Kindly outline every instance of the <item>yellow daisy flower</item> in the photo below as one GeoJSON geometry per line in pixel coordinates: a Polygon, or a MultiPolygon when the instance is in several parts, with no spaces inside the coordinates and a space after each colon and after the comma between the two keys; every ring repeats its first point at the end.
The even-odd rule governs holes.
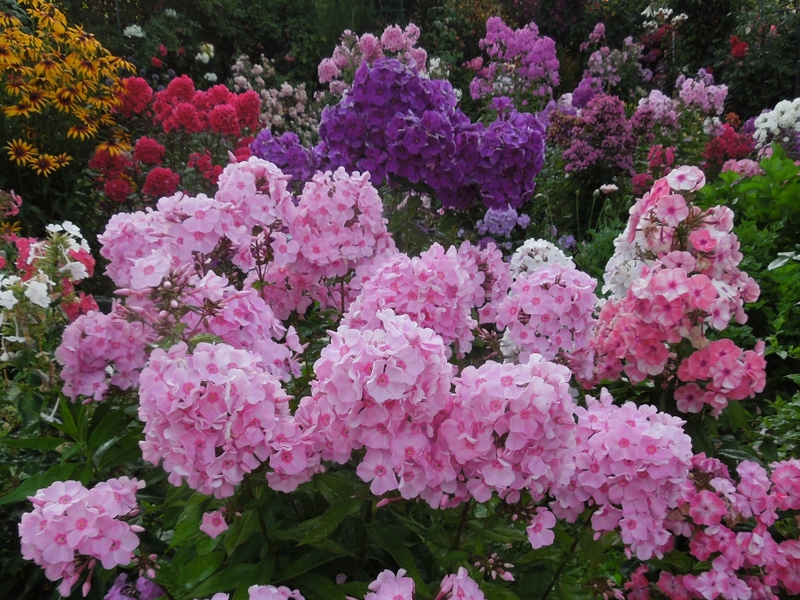
{"type": "Polygon", "coordinates": [[[9,157],[18,165],[25,164],[38,155],[38,150],[30,144],[20,139],[16,139],[6,144],[9,157]]]}
{"type": "Polygon", "coordinates": [[[97,133],[97,128],[83,121],[71,126],[66,135],[71,138],[79,138],[82,140],[93,137],[97,133]]]}
{"type": "Polygon", "coordinates": [[[57,164],[55,156],[48,154],[43,154],[29,161],[29,166],[39,175],[47,177],[58,169],[59,165],[57,164]]]}

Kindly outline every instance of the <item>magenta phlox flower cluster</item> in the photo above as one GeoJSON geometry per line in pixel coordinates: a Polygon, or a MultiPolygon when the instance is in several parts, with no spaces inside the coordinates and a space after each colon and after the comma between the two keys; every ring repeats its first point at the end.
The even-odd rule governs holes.
{"type": "Polygon", "coordinates": [[[139,374],[147,361],[146,349],[155,339],[155,333],[141,322],[128,322],[120,306],[116,304],[114,309],[109,315],[93,311],[81,316],[64,330],[61,343],[54,354],[62,368],[61,376],[64,382],[62,393],[74,401],[80,396],[99,401],[105,397],[110,385],[125,390],[138,387],[139,374]]]}
{"type": "Polygon", "coordinates": [[[426,79],[397,61],[381,58],[371,67],[363,64],[356,73],[353,87],[336,106],[327,107],[323,113],[320,128],[321,142],[314,151],[334,167],[343,166],[349,170],[368,171],[377,182],[422,182],[430,186],[445,206],[468,207],[479,195],[487,206],[497,208],[508,205],[517,208],[530,198],[534,189],[534,178],[542,168],[544,149],[544,128],[535,116],[512,109],[500,111],[497,120],[487,127],[479,123],[473,123],[457,107],[457,100],[450,83],[444,80],[426,79]]]}
{"type": "Polygon", "coordinates": [[[331,341],[313,367],[318,379],[312,383],[312,396],[302,399],[296,418],[304,428],[312,429],[323,459],[343,463],[350,459],[352,450],[367,447],[366,455],[357,467],[357,473],[378,496],[397,489],[407,499],[420,496],[435,507],[440,506],[445,494],[456,491],[456,471],[449,454],[434,444],[433,427],[436,416],[447,407],[450,397],[450,385],[454,367],[448,363],[444,343],[432,330],[418,325],[407,316],[385,310],[377,313],[378,326],[374,328],[340,326],[336,332],[330,332],[331,341]]]}
{"type": "Polygon", "coordinates": [[[572,127],[569,146],[563,153],[566,171],[583,171],[597,166],[601,166],[629,173],[633,167],[633,153],[638,143],[630,122],[626,119],[624,103],[617,97],[604,94],[597,94],[589,101],[579,117],[576,125],[572,127]]]}
{"type": "Polygon", "coordinates": [[[568,365],[575,373],[591,374],[593,365],[593,352],[590,346],[596,322],[594,310],[598,300],[594,292],[597,282],[585,273],[556,263],[516,277],[507,296],[498,306],[496,323],[499,328],[506,328],[509,339],[516,346],[520,361],[525,362],[532,353],[539,353],[546,359],[568,365]]]}
{"type": "Polygon", "coordinates": [[[712,74],[701,68],[695,78],[688,78],[681,74],[676,81],[676,87],[680,100],[687,109],[695,109],[707,115],[721,115],[723,110],[728,91],[727,85],[714,85],[714,79],[712,74]]]}
{"type": "MultiPolygon", "coordinates": [[[[459,249],[453,246],[447,251],[436,243],[418,257],[397,254],[381,265],[373,276],[363,284],[360,295],[351,306],[342,322],[350,327],[376,328],[380,321],[379,314],[382,310],[391,309],[398,314],[408,315],[418,325],[432,329],[443,338],[446,345],[457,342],[457,351],[461,355],[470,351],[474,337],[472,331],[479,323],[472,316],[473,309],[482,309],[487,302],[487,295],[490,304],[501,295],[500,286],[508,281],[503,277],[502,258],[498,262],[494,247],[482,252],[487,259],[495,258],[494,267],[500,271],[493,275],[490,267],[479,268],[482,262],[481,251],[466,243],[459,249]]],[[[490,315],[492,308],[484,308],[484,314],[490,315]]]]}
{"type": "MultiPolygon", "coordinates": [[[[155,349],[140,377],[140,398],[139,417],[144,423],[145,441],[140,443],[144,459],[156,465],[163,461],[163,467],[169,474],[168,480],[177,487],[185,480],[190,487],[202,493],[221,498],[229,497],[244,475],[274,456],[280,456],[284,444],[291,445],[293,437],[300,435],[289,414],[289,398],[282,389],[278,380],[261,367],[260,356],[228,345],[199,343],[192,354],[182,341],[167,350],[155,349]]],[[[301,458],[295,457],[292,467],[301,470],[306,467],[301,458]]]]}
{"type": "Polygon", "coordinates": [[[128,582],[128,575],[122,572],[115,580],[113,585],[105,595],[103,600],[156,600],[165,595],[165,591],[159,586],[145,577],[139,575],[135,581],[128,582]]]}
{"type": "Polygon", "coordinates": [[[658,581],[658,588],[672,599],[722,598],[736,600],[755,598],[778,598],[782,589],[793,595],[800,593],[800,546],[796,540],[777,541],[769,529],[779,519],[779,511],[800,509],[800,461],[795,459],[770,464],[771,474],[763,467],[751,461],[743,461],[737,467],[738,481],[731,476],[727,468],[718,460],[700,454],[693,457],[690,477],[683,484],[680,495],[681,507],[673,513],[674,520],[667,526],[677,535],[688,539],[688,551],[697,561],[710,565],[710,569],[699,574],[675,575],[663,570],[658,581]]]}
{"type": "Polygon", "coordinates": [[[574,413],[575,407],[569,391],[570,373],[568,369],[545,360],[539,355],[534,355],[521,364],[486,363],[477,368],[468,365],[455,380],[455,393],[449,413],[439,426],[439,444],[448,448],[454,460],[460,467],[470,496],[481,502],[489,500],[495,491],[509,502],[519,502],[521,491],[528,490],[535,499],[541,499],[554,487],[567,485],[574,470],[572,455],[576,447],[574,413]]]}
{"type": "Polygon", "coordinates": [[[530,23],[521,29],[513,30],[499,17],[490,17],[486,22],[487,36],[479,41],[479,46],[486,51],[490,59],[487,65],[479,69],[470,85],[471,97],[476,100],[487,97],[511,95],[516,87],[537,97],[551,98],[554,87],[558,86],[560,80],[558,74],[559,62],[556,56],[555,40],[541,35],[535,23],[530,23]]]}
{"type": "Polygon", "coordinates": [[[98,560],[106,570],[130,563],[139,544],[137,533],[143,531],[141,527],[128,524],[123,518],[132,516],[137,512],[136,491],[144,487],[144,482],[125,477],[98,483],[91,491],[77,481],[56,482],[29,497],[34,506],[31,512],[23,514],[19,527],[23,558],[34,561],[45,569],[45,575],[51,581],[62,579],[58,589],[61,596],[69,596],[72,588],[87,568],[89,573],[84,588],[84,596],[88,591],[92,573],[98,560]]]}
{"type": "Polygon", "coordinates": [[[617,379],[623,372],[634,384],[661,374],[689,383],[675,391],[680,411],[699,412],[705,403],[712,407],[712,414],[718,415],[730,400],[738,400],[762,391],[765,384],[763,346],[744,352],[730,342],[711,343],[706,336],[707,329],[723,330],[733,317],[739,324],[746,321],[743,304],[758,299],[759,289],[754,280],[737,267],[742,258],[737,238],[733,233],[733,214],[727,207],[717,206],[704,211],[691,203],[691,194],[704,185],[705,177],[698,168],[684,166],[674,170],[654,184],[651,190],[631,208],[629,222],[624,233],[615,241],[616,251],[606,268],[606,285],[614,294],[601,309],[594,346],[597,353],[594,382],[617,379]],[[696,351],[677,365],[674,345],[686,340],[696,351]],[[704,389],[694,382],[706,381],[704,389]]]}
{"type": "Polygon", "coordinates": [[[354,73],[364,63],[371,67],[378,59],[392,58],[423,74],[426,70],[427,53],[423,48],[415,47],[420,35],[420,29],[410,22],[403,31],[398,25],[389,25],[379,38],[369,32],[360,37],[349,30],[344,31],[339,45],[334,48],[332,57],[323,59],[318,66],[319,83],[328,84],[329,91],[334,98],[341,97],[349,87],[354,73]]]}
{"type": "Polygon", "coordinates": [[[595,532],[618,531],[624,544],[643,561],[655,556],[660,557],[671,548],[672,538],[667,528],[669,515],[680,503],[682,487],[688,479],[693,454],[691,440],[682,429],[683,421],[647,405],[638,406],[629,401],[620,407],[614,405],[612,396],[604,388],[599,400],[586,396],[586,408],[577,407],[578,422],[576,436],[579,441],[574,453],[576,470],[570,483],[554,491],[555,500],[550,506],[557,517],[574,521],[588,503],[598,506],[590,519],[595,532]]]}

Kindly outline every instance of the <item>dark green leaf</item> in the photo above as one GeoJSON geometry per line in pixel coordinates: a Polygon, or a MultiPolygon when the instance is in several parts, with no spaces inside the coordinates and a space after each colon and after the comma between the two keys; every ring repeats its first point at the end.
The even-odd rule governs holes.
{"type": "Polygon", "coordinates": [[[480,582],[480,588],[484,593],[487,600],[520,600],[519,596],[507,589],[497,584],[486,581],[480,582]]]}
{"type": "MultiPolygon", "coordinates": [[[[254,585],[260,580],[264,581],[262,577],[264,573],[264,566],[260,565],[228,565],[224,569],[208,578],[192,590],[193,595],[200,597],[209,596],[219,592],[228,592],[246,585],[247,586],[254,585]]],[[[265,581],[269,580],[268,576],[265,581]]]]}
{"type": "Polygon", "coordinates": [[[409,549],[392,534],[388,529],[373,525],[369,527],[370,537],[391,555],[400,566],[407,571],[408,575],[413,578],[417,588],[424,596],[431,596],[429,591],[417,567],[415,558],[409,549]]]}
{"type": "Polygon", "coordinates": [[[594,540],[594,533],[591,529],[585,528],[582,533],[579,541],[579,545],[584,555],[594,567],[598,567],[602,561],[603,555],[603,547],[602,540],[594,540]]]}
{"type": "Polygon", "coordinates": [[[334,532],[339,525],[346,517],[359,511],[362,505],[361,499],[346,498],[330,505],[326,511],[317,519],[315,524],[300,541],[299,545],[303,545],[317,542],[327,537],[334,532]]]}
{"type": "Polygon", "coordinates": [[[207,497],[199,493],[194,493],[187,502],[179,518],[170,544],[170,548],[174,548],[182,542],[192,536],[198,533],[203,511],[201,506],[207,497]]]}
{"type": "Polygon", "coordinates": [[[346,596],[345,592],[333,582],[322,576],[314,574],[307,574],[295,581],[296,586],[304,597],[308,600],[345,600],[346,596]]]}
{"type": "Polygon", "coordinates": [[[321,549],[316,548],[305,553],[298,559],[291,564],[284,572],[280,582],[286,581],[308,572],[323,564],[332,560],[339,556],[321,549]]]}
{"type": "Polygon", "coordinates": [[[44,472],[35,474],[25,480],[16,488],[4,496],[0,498],[0,506],[24,500],[30,495],[34,495],[37,490],[48,486],[57,481],[64,481],[69,480],[79,465],[76,462],[63,465],[56,465],[44,472]]]}
{"type": "Polygon", "coordinates": [[[90,426],[90,432],[88,442],[88,448],[92,451],[96,450],[102,444],[124,433],[125,425],[127,418],[122,410],[116,410],[104,416],[101,420],[97,421],[94,417],[90,426]]]}
{"type": "Polygon", "coordinates": [[[181,569],[181,578],[185,587],[191,590],[215,573],[223,563],[225,559],[225,553],[222,551],[212,552],[212,553],[200,556],[189,562],[185,567],[181,569]]]}
{"type": "Polygon", "coordinates": [[[32,449],[43,450],[52,450],[62,445],[68,441],[64,439],[52,437],[38,437],[36,438],[24,438],[20,439],[0,438],[0,443],[12,447],[32,449]]]}

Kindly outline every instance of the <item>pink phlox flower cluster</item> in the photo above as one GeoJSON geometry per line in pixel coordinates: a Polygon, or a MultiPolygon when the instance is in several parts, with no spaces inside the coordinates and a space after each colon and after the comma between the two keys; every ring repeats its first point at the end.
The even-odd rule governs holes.
{"type": "Polygon", "coordinates": [[[147,212],[119,213],[112,216],[103,233],[97,238],[101,245],[100,253],[108,262],[105,273],[119,287],[127,288],[132,280],[130,272],[133,261],[149,256],[165,245],[163,240],[166,229],[166,222],[161,213],[148,208],[147,212]]]}
{"type": "Polygon", "coordinates": [[[406,499],[421,496],[433,506],[438,507],[445,493],[455,492],[456,474],[450,455],[434,443],[434,418],[448,406],[453,367],[448,363],[442,339],[431,330],[418,325],[407,316],[384,310],[376,313],[377,328],[342,326],[330,333],[331,341],[313,367],[318,379],[312,385],[312,396],[303,398],[295,417],[304,429],[311,432],[323,459],[343,463],[350,459],[352,450],[366,447],[368,451],[356,471],[363,480],[369,482],[372,493],[379,496],[396,489],[406,499]]]}
{"type": "Polygon", "coordinates": [[[765,174],[758,162],[750,159],[742,159],[738,160],[734,159],[729,159],[723,163],[721,171],[724,172],[731,171],[745,177],[753,177],[765,174]]]}
{"type": "Polygon", "coordinates": [[[448,575],[444,578],[440,586],[440,591],[436,598],[442,599],[457,600],[484,600],[485,596],[479,586],[470,576],[466,568],[460,567],[457,573],[448,575]]]}
{"type": "Polygon", "coordinates": [[[677,372],[678,378],[685,383],[674,391],[678,409],[683,412],[701,412],[705,404],[711,406],[713,415],[718,415],[727,405],[729,400],[741,400],[755,395],[764,389],[766,382],[764,350],[765,346],[763,341],[758,342],[755,349],[744,351],[728,339],[710,342],[708,346],[696,351],[681,362],[677,372]],[[706,382],[702,388],[697,382],[706,382]]]}
{"type": "Polygon", "coordinates": [[[147,360],[146,349],[155,339],[155,334],[144,323],[127,321],[120,306],[116,305],[110,315],[93,311],[81,316],[64,330],[61,343],[55,353],[55,357],[62,366],[61,376],[64,382],[62,393],[74,401],[81,396],[97,401],[103,400],[111,384],[123,390],[137,387],[140,372],[147,360]]]}
{"type": "Polygon", "coordinates": [[[291,590],[284,586],[277,587],[272,585],[262,586],[255,585],[248,588],[249,600],[305,600],[298,590],[291,590]]]}
{"type": "Polygon", "coordinates": [[[440,446],[448,449],[463,474],[469,494],[479,502],[490,500],[493,490],[511,503],[519,501],[521,491],[528,490],[535,499],[543,498],[553,486],[565,486],[574,472],[572,457],[576,444],[573,413],[575,408],[569,389],[570,374],[568,369],[545,360],[535,353],[523,364],[507,364],[488,362],[477,368],[468,365],[455,380],[455,395],[449,412],[439,426],[438,438],[440,446]]]}
{"type": "Polygon", "coordinates": [[[578,427],[576,436],[579,441],[574,454],[576,470],[570,483],[555,490],[551,508],[557,517],[575,520],[589,502],[599,507],[590,519],[596,533],[617,530],[624,544],[642,560],[661,555],[671,548],[671,536],[667,528],[669,514],[679,505],[682,487],[689,476],[692,458],[691,440],[682,429],[683,421],[647,405],[637,407],[630,401],[620,407],[614,406],[612,396],[604,388],[599,400],[586,396],[587,408],[577,407],[578,427]]]}
{"type": "Polygon", "coordinates": [[[713,75],[701,68],[696,78],[687,78],[683,75],[679,76],[676,82],[676,87],[680,99],[686,109],[695,109],[707,115],[721,115],[723,110],[728,91],[727,85],[714,85],[713,75]]]}
{"type": "Polygon", "coordinates": [[[487,279],[487,272],[479,269],[471,271],[466,268],[464,260],[476,264],[468,245],[462,254],[455,246],[446,251],[440,244],[434,244],[418,257],[411,258],[404,254],[396,254],[380,266],[374,276],[363,284],[360,295],[350,307],[342,322],[350,327],[364,327],[370,329],[377,327],[380,321],[378,313],[385,309],[391,309],[396,313],[410,316],[413,321],[423,327],[431,328],[442,337],[447,345],[456,342],[459,355],[470,351],[473,338],[472,330],[479,324],[472,316],[472,310],[483,306],[486,300],[486,292],[483,286],[487,279]]]}
{"type": "MultiPolygon", "coordinates": [[[[587,67],[583,75],[583,79],[595,78],[599,80],[603,89],[608,89],[618,86],[626,76],[633,76],[644,83],[652,78],[652,72],[642,66],[640,61],[643,53],[643,46],[629,37],[624,40],[623,49],[612,49],[607,45],[600,47],[591,54],[587,63],[587,67]]],[[[602,37],[595,36],[593,31],[586,46],[587,50],[590,45],[601,44],[602,37]]]]}
{"type": "Polygon", "coordinates": [[[479,45],[490,57],[489,63],[478,70],[475,77],[470,84],[470,92],[473,99],[479,99],[487,97],[511,95],[518,88],[539,97],[551,99],[553,90],[560,82],[558,72],[559,67],[554,40],[545,36],[540,37],[538,27],[532,22],[520,29],[513,30],[499,17],[490,17],[486,22],[487,36],[479,41],[479,45]]]}
{"type": "Polygon", "coordinates": [[[190,309],[180,321],[187,325],[189,331],[210,333],[217,336],[232,347],[257,353],[262,367],[274,377],[286,381],[299,372],[299,366],[293,354],[302,352],[293,327],[287,331],[268,305],[255,289],[249,286],[240,291],[228,284],[226,279],[211,272],[195,284],[182,303],[190,309]],[[201,309],[207,302],[217,302],[218,308],[212,316],[205,316],[201,309]],[[287,343],[278,343],[285,336],[287,343]]]}
{"type": "Polygon", "coordinates": [[[656,181],[651,189],[630,210],[631,215],[625,231],[615,242],[616,251],[606,268],[606,285],[614,294],[601,309],[594,345],[597,358],[593,382],[617,379],[623,372],[635,383],[668,371],[686,382],[709,378],[713,380],[705,389],[714,394],[708,395],[695,384],[680,388],[677,397],[682,410],[700,411],[704,403],[711,405],[716,416],[727,404],[727,400],[738,400],[764,390],[763,348],[745,353],[730,343],[714,345],[728,357],[711,370],[701,367],[709,355],[707,329],[723,330],[733,317],[739,324],[746,321],[743,304],[758,299],[759,289],[754,280],[738,268],[742,256],[738,240],[733,233],[733,213],[728,207],[716,206],[704,211],[687,201],[687,196],[704,186],[705,177],[697,167],[682,166],[656,181]],[[698,351],[678,366],[674,346],[685,339],[698,351]]]}
{"type": "Polygon", "coordinates": [[[545,359],[566,364],[576,372],[591,373],[593,364],[593,353],[590,346],[595,327],[594,308],[598,300],[594,292],[597,282],[586,274],[574,268],[556,263],[519,276],[515,279],[506,298],[499,304],[496,321],[498,328],[507,328],[508,336],[519,352],[519,360],[524,363],[532,353],[541,354],[545,359]]]}
{"type": "Polygon", "coordinates": [[[648,110],[652,111],[652,117],[654,122],[663,128],[676,128],[678,125],[679,112],[677,103],[663,93],[659,90],[655,89],[650,92],[648,97],[640,99],[638,106],[637,111],[648,110]]]}
{"type": "Polygon", "coordinates": [[[663,571],[657,585],[671,598],[724,598],[734,600],[747,600],[753,598],[777,598],[780,587],[792,594],[800,593],[800,544],[795,540],[776,541],[768,529],[779,519],[778,510],[797,510],[800,506],[800,462],[795,459],[771,464],[771,476],[761,465],[745,460],[737,466],[738,482],[730,476],[728,469],[718,460],[700,454],[693,457],[691,475],[683,484],[680,497],[682,505],[673,513],[674,519],[668,526],[675,534],[688,538],[689,553],[699,562],[710,563],[711,569],[702,573],[674,576],[663,571]],[[737,526],[748,520],[754,527],[737,526]]]}
{"type": "Polygon", "coordinates": [[[375,61],[384,58],[393,58],[421,73],[426,73],[427,52],[422,48],[416,47],[420,34],[419,28],[410,22],[403,30],[397,25],[388,25],[379,38],[369,32],[360,37],[349,30],[343,32],[339,45],[335,47],[332,56],[321,61],[318,67],[319,83],[328,84],[329,93],[335,98],[340,98],[351,85],[355,71],[365,62],[371,67],[375,61]]]}
{"type": "Polygon", "coordinates": [[[504,261],[502,251],[491,241],[483,247],[475,246],[466,241],[459,246],[457,253],[461,267],[470,273],[483,273],[482,280],[480,276],[471,286],[473,291],[472,304],[477,310],[479,323],[493,323],[496,318],[498,305],[506,297],[513,278],[508,263],[504,261]]]}
{"type": "Polygon", "coordinates": [[[380,239],[389,236],[386,228],[387,222],[382,216],[383,205],[377,191],[369,182],[369,173],[348,175],[341,166],[336,172],[318,173],[305,185],[297,207],[297,214],[290,226],[291,236],[299,246],[297,253],[310,265],[305,270],[322,278],[341,277],[361,262],[371,259],[375,254],[380,239]]]}
{"type": "Polygon", "coordinates": [[[144,487],[144,482],[126,477],[100,482],[90,490],[77,481],[56,482],[28,498],[34,505],[32,512],[23,514],[19,527],[23,558],[34,561],[45,569],[45,575],[51,581],[63,579],[58,589],[61,596],[69,596],[72,587],[88,567],[88,581],[98,560],[106,570],[129,563],[139,543],[136,533],[143,531],[141,527],[129,524],[118,517],[133,516],[136,510],[136,491],[144,487]]]}
{"type": "Polygon", "coordinates": [[[167,350],[157,349],[151,354],[149,364],[141,373],[139,418],[144,422],[145,441],[140,442],[144,459],[156,465],[163,459],[163,467],[169,474],[168,481],[178,487],[185,479],[192,489],[220,498],[229,497],[243,477],[282,449],[283,439],[301,434],[291,421],[287,396],[282,389],[278,380],[261,367],[261,356],[223,344],[199,343],[192,354],[182,341],[167,350]]]}
{"type": "Polygon", "coordinates": [[[365,595],[365,600],[413,600],[415,587],[414,580],[410,577],[405,576],[406,571],[400,568],[396,574],[389,570],[385,570],[378,575],[377,579],[367,587],[372,591],[365,595]]]}

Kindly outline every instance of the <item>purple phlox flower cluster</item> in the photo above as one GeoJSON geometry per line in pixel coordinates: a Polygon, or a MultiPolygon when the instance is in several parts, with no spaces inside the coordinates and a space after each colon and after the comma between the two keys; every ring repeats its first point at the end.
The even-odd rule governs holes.
{"type": "Polygon", "coordinates": [[[165,595],[164,590],[159,586],[145,577],[140,576],[133,582],[128,582],[128,575],[122,572],[115,580],[113,585],[106,594],[103,600],[155,600],[165,595]]]}
{"type": "Polygon", "coordinates": [[[344,31],[339,45],[334,49],[332,57],[323,59],[319,64],[318,73],[320,83],[328,85],[330,94],[335,98],[341,97],[350,86],[354,74],[364,62],[370,67],[381,58],[393,58],[420,73],[425,73],[426,69],[427,53],[423,48],[415,47],[420,35],[420,30],[415,24],[409,23],[404,30],[397,25],[387,26],[380,38],[368,32],[360,37],[349,30],[344,31]]]}
{"type": "Polygon", "coordinates": [[[572,93],[571,102],[572,106],[578,109],[583,109],[594,96],[602,92],[602,82],[600,78],[596,77],[584,77],[572,93]]]}
{"type": "Polygon", "coordinates": [[[582,171],[597,166],[604,166],[618,171],[631,172],[633,165],[633,152],[637,146],[630,122],[626,119],[624,104],[618,97],[600,94],[591,99],[580,115],[578,123],[572,129],[572,142],[563,154],[566,171],[582,171]]]}
{"type": "Polygon", "coordinates": [[[723,110],[728,91],[727,85],[714,85],[713,75],[701,68],[695,78],[687,78],[681,74],[676,81],[676,87],[680,100],[687,109],[695,109],[707,115],[721,115],[723,110]]]}
{"type": "Polygon", "coordinates": [[[633,41],[629,36],[624,41],[623,49],[612,49],[607,46],[603,46],[592,53],[589,58],[587,68],[584,73],[584,78],[593,77],[599,79],[603,88],[608,89],[618,86],[624,80],[649,81],[652,77],[652,71],[641,66],[640,62],[643,46],[633,41]]]}
{"type": "Polygon", "coordinates": [[[284,173],[291,176],[293,182],[303,182],[308,180],[318,167],[318,159],[310,149],[303,145],[299,137],[293,132],[286,132],[275,138],[269,129],[264,129],[258,135],[254,141],[250,143],[250,148],[254,155],[275,164],[284,173]]]}
{"type": "Polygon", "coordinates": [[[573,521],[583,512],[587,502],[599,506],[590,519],[594,532],[618,531],[624,544],[641,560],[647,560],[654,556],[660,557],[671,548],[672,537],[668,529],[670,512],[680,504],[682,487],[688,480],[693,455],[691,439],[682,429],[683,421],[647,405],[637,406],[630,401],[619,407],[614,405],[612,396],[603,388],[599,400],[586,396],[586,408],[576,407],[578,445],[573,454],[576,466],[571,482],[555,491],[551,508],[557,517],[573,521]]]}
{"type": "Polygon", "coordinates": [[[380,59],[371,67],[364,65],[357,71],[353,87],[337,106],[325,108],[320,126],[321,143],[315,151],[334,167],[343,166],[349,169],[369,172],[377,182],[403,180],[413,183],[423,182],[431,187],[445,206],[468,207],[479,194],[487,207],[520,206],[533,194],[535,176],[542,168],[544,151],[543,126],[534,116],[505,109],[489,127],[470,121],[456,106],[457,102],[449,81],[423,79],[417,73],[394,60],[380,59]]]}
{"type": "Polygon", "coordinates": [[[506,333],[516,349],[520,361],[526,361],[532,353],[540,353],[545,359],[568,365],[573,372],[591,375],[593,366],[594,353],[590,346],[596,322],[594,310],[598,300],[594,292],[597,282],[588,275],[574,268],[556,263],[517,276],[507,296],[497,307],[497,328],[507,328],[506,333]]]}
{"type": "Polygon", "coordinates": [[[531,221],[528,215],[518,215],[517,211],[510,207],[503,209],[489,208],[482,219],[476,223],[476,229],[480,235],[488,235],[498,238],[509,238],[513,229],[517,226],[525,229],[531,221]]]}
{"type": "Polygon", "coordinates": [[[98,560],[106,570],[130,563],[139,544],[138,533],[144,529],[128,523],[121,518],[134,516],[138,512],[135,492],[145,486],[144,481],[122,477],[98,483],[91,491],[77,481],[56,482],[29,497],[34,506],[31,512],[23,514],[19,527],[22,554],[25,559],[34,561],[45,569],[45,575],[51,581],[62,579],[58,589],[62,596],[69,596],[72,587],[88,568],[88,575],[82,591],[86,596],[91,586],[91,576],[98,560]]]}
{"type": "Polygon", "coordinates": [[[599,45],[605,38],[605,27],[602,22],[598,22],[589,36],[587,41],[582,43],[579,48],[581,52],[587,51],[590,47],[599,45]]]}
{"type": "Polygon", "coordinates": [[[470,86],[470,92],[473,99],[478,99],[500,95],[508,95],[519,92],[549,99],[552,95],[553,88],[559,85],[558,71],[559,67],[554,40],[545,36],[540,37],[538,28],[533,22],[520,29],[513,30],[499,17],[490,17],[486,22],[487,34],[478,44],[490,57],[489,63],[478,71],[470,86]]]}
{"type": "Polygon", "coordinates": [[[655,123],[662,127],[670,128],[674,128],[678,126],[679,109],[674,101],[659,90],[651,90],[648,97],[640,99],[636,113],[645,110],[649,110],[655,123]]]}

